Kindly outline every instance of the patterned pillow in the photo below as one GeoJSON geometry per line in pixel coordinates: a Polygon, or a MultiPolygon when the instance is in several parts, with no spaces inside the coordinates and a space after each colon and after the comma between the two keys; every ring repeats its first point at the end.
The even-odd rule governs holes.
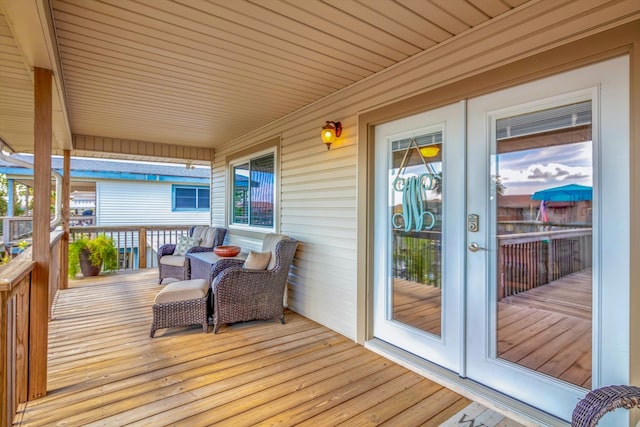
{"type": "Polygon", "coordinates": [[[184,235],[179,237],[174,251],[173,255],[178,256],[184,256],[191,247],[199,245],[201,239],[193,237],[184,235]]]}

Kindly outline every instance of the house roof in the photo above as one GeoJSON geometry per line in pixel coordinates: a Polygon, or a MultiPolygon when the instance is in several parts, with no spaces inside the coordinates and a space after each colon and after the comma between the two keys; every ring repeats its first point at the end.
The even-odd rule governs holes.
{"type": "MultiPolygon", "coordinates": [[[[369,2],[308,0],[292,2],[277,1],[143,2],[132,1],[0,0],[0,44],[4,45],[0,75],[0,93],[13,101],[0,108],[1,136],[18,152],[33,152],[33,67],[53,70],[54,150],[73,149],[75,155],[95,155],[88,150],[100,150],[102,138],[158,144],[151,150],[131,151],[139,158],[190,158],[188,153],[174,147],[196,147],[204,151],[223,145],[268,125],[345,88],[460,35],[465,34],[495,18],[509,15],[512,10],[537,3],[533,0],[475,1],[442,1],[378,0],[369,2]]],[[[201,158],[210,162],[210,153],[201,158]]]]}
{"type": "MultiPolygon", "coordinates": [[[[71,177],[76,178],[146,181],[185,182],[208,184],[210,177],[210,168],[187,168],[183,166],[176,166],[136,162],[111,161],[77,158],[71,158],[71,177]]],[[[32,170],[24,167],[17,166],[0,159],[0,173],[19,176],[32,176],[32,170]]],[[[52,168],[62,173],[63,165],[63,159],[54,155],[52,159],[52,168]]],[[[33,155],[15,155],[14,157],[33,164],[33,155]]]]}

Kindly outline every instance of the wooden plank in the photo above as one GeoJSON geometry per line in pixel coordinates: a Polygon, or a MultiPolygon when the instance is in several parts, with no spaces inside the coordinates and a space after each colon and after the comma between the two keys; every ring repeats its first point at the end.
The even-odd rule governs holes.
{"type": "Polygon", "coordinates": [[[49,300],[48,296],[49,286],[50,247],[49,240],[51,172],[52,134],[52,74],[51,70],[34,67],[34,140],[35,144],[34,153],[34,171],[39,172],[34,175],[33,242],[33,258],[35,265],[31,290],[29,357],[29,372],[28,399],[35,399],[46,395],[47,365],[47,341],[49,310],[49,300]]]}
{"type": "Polygon", "coordinates": [[[469,404],[469,400],[460,396],[458,400],[453,402],[446,394],[447,389],[442,389],[432,395],[425,398],[420,402],[405,410],[382,425],[397,426],[432,426],[439,425],[447,419],[454,413],[469,404]]]}
{"type": "Polygon", "coordinates": [[[160,331],[156,338],[149,338],[152,301],[158,290],[156,269],[146,271],[70,281],[69,288],[59,292],[50,327],[50,371],[47,397],[26,403],[14,426],[85,425],[163,425],[169,424],[204,425],[322,425],[327,420],[332,424],[358,425],[379,424],[386,420],[391,425],[435,425],[449,418],[470,402],[460,396],[367,350],[348,339],[292,312],[286,312],[287,323],[283,325],[276,321],[258,321],[229,325],[219,334],[203,334],[199,326],[175,328],[160,331]],[[408,424],[403,420],[417,420],[408,424]]]}

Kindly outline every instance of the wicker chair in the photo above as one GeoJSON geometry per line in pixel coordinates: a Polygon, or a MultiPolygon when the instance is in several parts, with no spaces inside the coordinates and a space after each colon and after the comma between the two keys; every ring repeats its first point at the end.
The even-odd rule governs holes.
{"type": "Polygon", "coordinates": [[[158,283],[161,284],[164,278],[175,278],[179,280],[190,280],[190,260],[186,255],[197,252],[212,252],[214,247],[222,245],[227,231],[225,228],[220,228],[204,226],[195,226],[190,228],[189,232],[189,236],[202,238],[200,246],[195,246],[189,249],[184,256],[179,256],[173,255],[176,245],[174,244],[166,244],[161,246],[158,250],[157,255],[158,261],[159,279],[158,283]]]}
{"type": "Polygon", "coordinates": [[[217,333],[221,324],[255,320],[279,319],[283,325],[285,321],[283,301],[288,275],[298,242],[286,236],[274,234],[268,234],[263,241],[262,252],[271,251],[271,258],[266,270],[252,270],[242,268],[243,260],[222,260],[213,267],[212,297],[214,333],[217,333]]]}
{"type": "Polygon", "coordinates": [[[573,412],[571,427],[591,427],[596,426],[601,418],[607,413],[619,408],[631,409],[636,407],[640,408],[640,387],[619,385],[600,387],[588,393],[585,398],[578,402],[573,412]]]}

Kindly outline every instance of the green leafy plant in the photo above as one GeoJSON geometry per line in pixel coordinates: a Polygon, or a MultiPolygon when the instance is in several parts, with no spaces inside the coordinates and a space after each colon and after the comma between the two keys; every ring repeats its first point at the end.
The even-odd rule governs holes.
{"type": "Polygon", "coordinates": [[[96,267],[102,266],[105,271],[115,270],[117,267],[117,250],[113,239],[103,234],[101,234],[92,239],[86,236],[69,243],[69,267],[68,272],[70,277],[74,278],[80,270],[80,255],[83,250],[87,250],[89,254],[89,258],[92,265],[96,267]]]}

